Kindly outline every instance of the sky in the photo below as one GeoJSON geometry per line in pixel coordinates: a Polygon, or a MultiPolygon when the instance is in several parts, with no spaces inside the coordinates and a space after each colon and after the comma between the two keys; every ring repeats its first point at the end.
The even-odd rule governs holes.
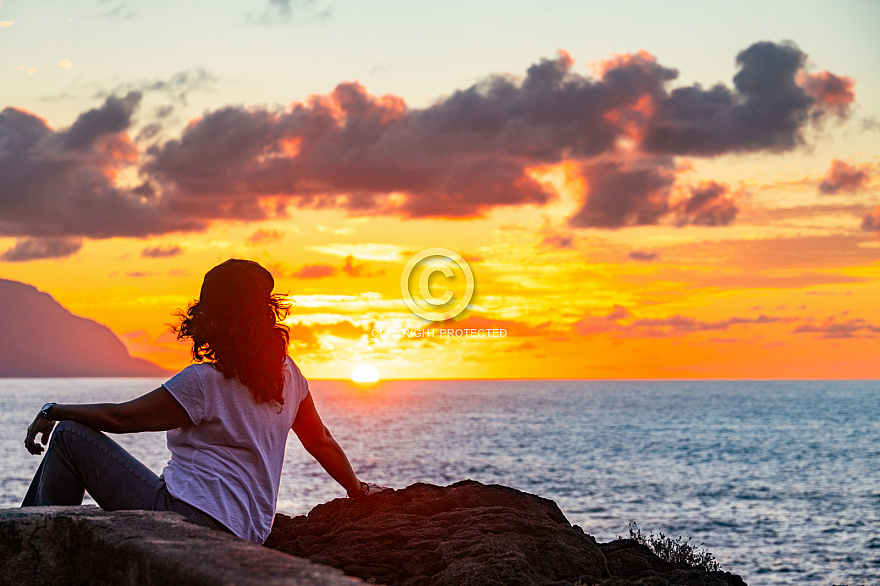
{"type": "MultiPolygon", "coordinates": [[[[880,322],[880,55],[880,4],[872,1],[796,2],[385,1],[259,0],[221,2],[110,0],[2,1],[0,21],[0,277],[33,284],[73,312],[111,327],[133,354],[175,371],[189,364],[188,348],[168,331],[175,312],[196,298],[204,272],[229,257],[255,259],[272,271],[278,292],[290,295],[291,355],[310,378],[347,378],[357,364],[372,364],[383,378],[879,378],[880,322]],[[406,307],[400,279],[410,257],[434,247],[456,252],[473,274],[473,295],[462,312],[444,322],[424,319],[406,307]]],[[[452,272],[425,277],[430,296],[452,292],[451,307],[468,294],[462,267],[433,258],[452,272]]],[[[406,289],[417,297],[419,277],[431,272],[421,264],[406,289]]]]}

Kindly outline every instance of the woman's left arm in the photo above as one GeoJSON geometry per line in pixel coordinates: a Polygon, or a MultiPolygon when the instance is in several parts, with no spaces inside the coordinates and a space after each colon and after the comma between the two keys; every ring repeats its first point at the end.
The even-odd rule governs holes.
{"type": "Polygon", "coordinates": [[[41,454],[44,448],[34,440],[42,433],[40,443],[46,445],[56,421],[71,420],[97,430],[113,433],[128,433],[148,431],[164,431],[180,427],[191,422],[188,414],[173,396],[162,386],[153,391],[128,402],[116,404],[110,403],[77,405],[73,404],[54,404],[47,410],[48,418],[39,413],[28,428],[25,445],[30,453],[41,454]]]}

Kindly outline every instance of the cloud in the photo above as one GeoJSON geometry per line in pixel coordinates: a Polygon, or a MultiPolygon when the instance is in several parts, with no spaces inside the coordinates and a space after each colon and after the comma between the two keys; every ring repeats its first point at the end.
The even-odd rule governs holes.
{"type": "Polygon", "coordinates": [[[107,7],[103,12],[103,16],[110,21],[125,21],[130,20],[136,17],[139,14],[131,8],[127,0],[120,0],[116,1],[112,0],[102,0],[101,3],[107,7]]]}
{"type": "Polygon", "coordinates": [[[339,267],[324,263],[306,264],[295,270],[288,270],[283,263],[273,263],[269,265],[269,269],[277,278],[286,277],[301,279],[317,279],[341,275],[352,277],[372,277],[384,275],[386,270],[372,271],[366,263],[357,263],[354,256],[348,255],[343,259],[343,264],[339,267]]]}
{"type": "MultiPolygon", "coordinates": [[[[422,109],[410,109],[398,95],[374,96],[357,82],[341,83],[327,95],[316,95],[282,108],[226,106],[190,122],[177,139],[163,139],[161,122],[143,125],[139,138],[156,142],[143,153],[127,135],[143,92],[167,92],[176,97],[213,83],[214,76],[202,68],[183,71],[168,79],[115,88],[128,94],[107,96],[102,105],[80,115],[69,129],[54,130],[35,115],[9,107],[0,114],[0,235],[30,237],[142,237],[181,231],[202,231],[214,221],[248,222],[287,217],[289,208],[339,209],[353,216],[394,216],[404,218],[474,218],[504,208],[547,205],[558,197],[554,189],[529,174],[534,167],[571,161],[581,171],[586,189],[580,208],[568,219],[570,227],[611,229],[666,223],[724,226],[732,222],[738,210],[732,198],[716,184],[693,186],[687,203],[671,202],[672,195],[688,188],[677,185],[678,156],[711,156],[750,152],[782,152],[806,143],[806,129],[829,114],[845,116],[852,101],[853,81],[827,72],[806,73],[806,55],[791,43],[760,42],[739,53],[733,85],[670,87],[679,74],[644,51],[605,61],[594,78],[573,71],[573,59],[564,52],[530,66],[522,79],[493,74],[422,109]],[[115,178],[124,170],[124,177],[139,176],[143,184],[131,188],[115,178]]],[[[279,1],[268,5],[281,16],[311,4],[279,1]]]]}
{"type": "Polygon", "coordinates": [[[213,208],[216,201],[247,202],[260,197],[281,196],[298,207],[337,207],[356,215],[388,214],[409,217],[475,217],[494,207],[547,203],[554,195],[525,173],[526,162],[496,151],[505,147],[490,136],[482,137],[452,117],[474,113],[447,112],[441,108],[409,112],[401,98],[370,96],[358,83],[340,84],[329,96],[316,96],[281,113],[260,109],[225,108],[211,113],[187,128],[181,138],[151,149],[144,168],[180,206],[213,208]]]}
{"type": "Polygon", "coordinates": [[[353,255],[349,255],[344,259],[344,263],[340,270],[342,272],[350,277],[370,277],[381,276],[385,274],[385,270],[381,269],[378,271],[371,271],[366,263],[359,264],[355,262],[355,258],[353,255]]]}
{"type": "Polygon", "coordinates": [[[359,339],[364,336],[369,334],[371,328],[358,326],[347,320],[331,323],[320,323],[312,325],[312,330],[320,334],[328,334],[337,337],[352,339],[359,339]]]}
{"type": "Polygon", "coordinates": [[[22,110],[7,108],[0,112],[0,170],[0,235],[61,238],[68,237],[106,238],[117,236],[139,237],[182,230],[203,229],[207,224],[199,219],[186,218],[164,211],[150,189],[127,189],[116,186],[115,177],[119,170],[137,163],[137,150],[126,134],[141,95],[132,93],[120,98],[112,95],[99,107],[81,114],[69,128],[56,131],[35,115],[22,110]]]}
{"type": "Polygon", "coordinates": [[[79,251],[82,247],[82,240],[77,238],[19,238],[14,246],[0,254],[0,261],[9,262],[21,262],[34,260],[69,257],[79,251]]]}
{"type": "Polygon", "coordinates": [[[633,260],[649,262],[657,259],[658,255],[656,252],[650,251],[634,250],[636,251],[631,251],[628,255],[629,258],[633,260]]]}
{"type": "Polygon", "coordinates": [[[569,225],[578,228],[621,228],[619,227],[657,224],[661,218],[669,212],[668,200],[675,177],[671,159],[661,163],[633,166],[618,162],[606,162],[584,166],[584,174],[589,184],[583,207],[569,219],[569,225]]]}
{"type": "Polygon", "coordinates": [[[73,65],[72,61],[68,58],[63,58],[60,62],[59,60],[58,66],[68,71],[72,69],[73,65]]]}
{"type": "Polygon", "coordinates": [[[871,164],[856,165],[845,162],[838,159],[834,159],[820,184],[818,189],[823,194],[835,194],[839,192],[854,193],[864,188],[870,179],[871,164]]]}
{"type": "Polygon", "coordinates": [[[725,330],[735,325],[750,324],[765,324],[786,321],[786,318],[769,317],[762,314],[756,318],[733,317],[728,319],[714,322],[706,322],[683,316],[678,315],[668,318],[646,318],[634,320],[629,327],[634,328],[667,328],[670,333],[725,330]]]}
{"type": "Polygon", "coordinates": [[[260,228],[245,240],[247,244],[253,246],[266,245],[281,240],[285,233],[275,230],[268,230],[260,228]]]}
{"type": "Polygon", "coordinates": [[[650,152],[681,155],[706,156],[757,151],[780,152],[787,151],[805,143],[803,132],[809,122],[821,117],[829,111],[839,114],[846,113],[842,108],[853,100],[852,81],[826,72],[810,76],[804,72],[807,55],[791,43],[758,42],[737,55],[736,62],[740,69],[733,79],[733,89],[719,84],[705,90],[698,85],[676,89],[655,102],[642,147],[650,152]]]}
{"type": "Polygon", "coordinates": [[[816,325],[808,324],[799,326],[793,331],[796,333],[819,333],[821,338],[828,338],[832,339],[839,338],[868,337],[874,337],[869,334],[880,334],[880,326],[873,325],[863,319],[855,319],[840,323],[831,318],[827,320],[821,325],[816,325]]]}
{"type": "Polygon", "coordinates": [[[297,349],[306,350],[319,348],[320,344],[317,337],[310,326],[305,325],[301,322],[288,324],[290,331],[290,346],[297,349]]]}
{"type": "Polygon", "coordinates": [[[337,269],[331,265],[318,263],[320,264],[315,264],[305,265],[295,272],[289,275],[293,278],[304,279],[315,279],[329,277],[335,275],[337,269]]]}
{"type": "MultiPolygon", "coordinates": [[[[159,79],[147,79],[134,82],[128,82],[120,84],[108,89],[97,92],[94,97],[104,99],[111,96],[135,92],[139,94],[144,94],[153,92],[166,94],[177,100],[185,102],[187,94],[192,91],[209,90],[213,88],[218,80],[217,76],[203,66],[199,66],[179,71],[167,78],[159,79]]],[[[157,111],[158,117],[163,118],[170,114],[170,106],[163,106],[164,110],[157,111]]]]}
{"type": "Polygon", "coordinates": [[[733,221],[739,210],[733,199],[729,194],[727,186],[713,181],[708,181],[690,189],[691,194],[689,198],[678,203],[674,208],[677,215],[676,224],[680,226],[688,225],[713,226],[726,226],[733,221]]]}
{"type": "Polygon", "coordinates": [[[328,1],[325,5],[314,0],[269,0],[262,13],[256,15],[250,12],[246,16],[247,22],[251,24],[267,25],[289,23],[307,23],[314,22],[325,23],[332,20],[332,7],[328,1]]]}
{"type": "Polygon", "coordinates": [[[862,222],[862,229],[866,231],[880,231],[880,204],[874,206],[871,212],[865,215],[862,222]]]}
{"type": "Polygon", "coordinates": [[[353,277],[364,276],[366,269],[366,265],[360,264],[355,264],[353,255],[349,255],[349,256],[345,258],[344,264],[342,268],[342,271],[349,276],[353,277]]]}
{"type": "Polygon", "coordinates": [[[617,322],[620,320],[631,318],[631,314],[625,307],[618,305],[614,305],[611,311],[607,314],[603,316],[596,316],[588,315],[577,321],[572,324],[573,331],[580,336],[592,335],[621,329],[623,327],[617,322]]]}
{"type": "Polygon", "coordinates": [[[570,249],[574,248],[573,239],[573,235],[565,236],[558,234],[551,234],[544,237],[541,243],[542,246],[545,246],[558,249],[570,249]]]}
{"type": "Polygon", "coordinates": [[[639,336],[664,337],[695,332],[728,330],[732,326],[752,324],[766,324],[789,321],[789,318],[771,317],[762,314],[755,318],[735,317],[713,322],[708,322],[689,317],[678,315],[666,318],[646,318],[634,319],[631,313],[624,307],[615,304],[611,312],[603,316],[588,315],[573,323],[572,328],[577,335],[583,336],[607,333],[614,333],[624,336],[634,335],[639,336]],[[620,320],[628,320],[627,324],[621,324],[620,320]]]}
{"type": "Polygon", "coordinates": [[[183,253],[183,249],[178,245],[169,245],[163,246],[159,245],[159,246],[150,247],[146,248],[141,251],[141,256],[145,258],[165,258],[177,256],[183,253]]]}
{"type": "Polygon", "coordinates": [[[360,260],[367,260],[397,262],[402,258],[414,255],[416,251],[407,251],[399,245],[384,243],[373,243],[364,242],[360,243],[334,243],[323,245],[307,246],[308,250],[330,255],[344,257],[352,256],[360,260]]]}
{"type": "Polygon", "coordinates": [[[841,117],[846,117],[855,98],[853,88],[856,82],[849,77],[837,76],[827,71],[823,71],[813,74],[803,74],[802,79],[802,85],[806,91],[821,108],[817,112],[820,116],[826,110],[834,113],[841,117]]]}
{"type": "Polygon", "coordinates": [[[14,21],[0,21],[0,28],[5,28],[10,27],[14,25],[14,21]]]}

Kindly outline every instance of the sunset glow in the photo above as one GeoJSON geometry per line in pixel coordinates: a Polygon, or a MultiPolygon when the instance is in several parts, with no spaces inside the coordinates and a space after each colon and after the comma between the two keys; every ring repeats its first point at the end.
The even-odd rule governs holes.
{"type": "MultiPolygon", "coordinates": [[[[102,323],[120,337],[132,354],[174,371],[190,363],[189,350],[168,331],[175,312],[197,297],[204,272],[229,257],[255,259],[274,273],[277,291],[291,296],[290,352],[308,378],[368,380],[440,378],[880,378],[880,131],[880,77],[876,72],[878,10],[868,2],[805,9],[804,18],[779,18],[772,35],[753,17],[764,5],[718,6],[700,27],[731,23],[724,34],[694,33],[697,22],[644,6],[627,22],[611,7],[565,2],[565,17],[550,10],[492,16],[476,34],[447,34],[471,19],[463,7],[434,8],[431,26],[414,35],[412,7],[333,6],[333,18],[317,21],[306,2],[292,15],[246,8],[184,9],[173,20],[150,4],[133,9],[130,18],[108,17],[102,4],[58,14],[33,2],[0,4],[0,83],[6,90],[0,116],[0,277],[34,285],[74,313],[102,323]],[[401,272],[414,254],[433,247],[456,251],[473,271],[473,299],[453,320],[433,324],[409,311],[401,294],[401,272]],[[147,30],[160,30],[172,53],[145,57],[136,48],[159,47],[147,30]],[[812,22],[837,22],[819,34],[812,22]],[[352,372],[351,356],[365,361],[352,372]]],[[[435,274],[431,294],[461,299],[463,284],[435,274]]]]}
{"type": "Polygon", "coordinates": [[[353,369],[351,376],[352,381],[358,383],[376,383],[379,379],[379,374],[376,368],[368,364],[361,364],[353,369]]]}

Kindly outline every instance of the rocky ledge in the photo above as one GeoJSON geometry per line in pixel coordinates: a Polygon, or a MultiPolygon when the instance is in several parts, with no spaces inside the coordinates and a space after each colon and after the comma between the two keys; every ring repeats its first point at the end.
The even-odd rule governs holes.
{"type": "Polygon", "coordinates": [[[360,501],[340,499],[315,507],[307,516],[289,517],[278,513],[266,546],[333,567],[372,583],[393,586],[485,586],[548,585],[654,586],[677,585],[700,586],[746,586],[741,577],[725,572],[710,572],[661,560],[646,547],[626,538],[602,545],[580,528],[570,524],[553,501],[498,485],[485,485],[472,481],[463,481],[444,487],[419,483],[404,489],[374,494],[360,501]]]}

